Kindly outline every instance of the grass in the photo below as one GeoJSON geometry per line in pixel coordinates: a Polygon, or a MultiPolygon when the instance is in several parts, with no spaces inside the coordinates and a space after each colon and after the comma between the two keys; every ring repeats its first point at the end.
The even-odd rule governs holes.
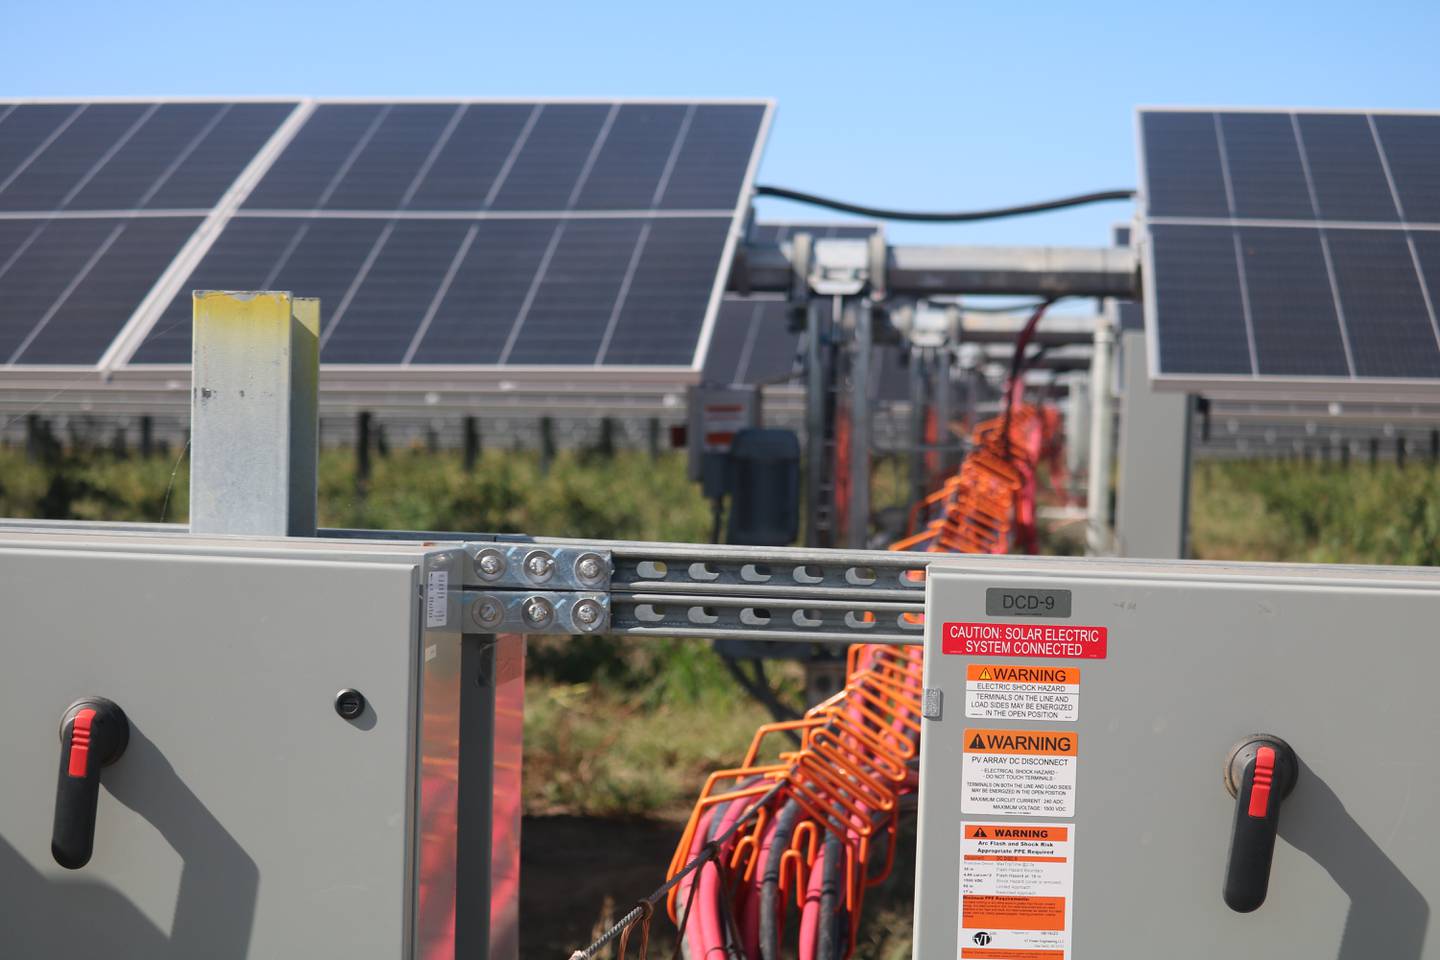
{"type": "Polygon", "coordinates": [[[1192,539],[1195,556],[1210,559],[1440,566],[1440,472],[1428,465],[1341,466],[1293,461],[1210,461],[1198,463],[1192,477],[1192,539]]]}

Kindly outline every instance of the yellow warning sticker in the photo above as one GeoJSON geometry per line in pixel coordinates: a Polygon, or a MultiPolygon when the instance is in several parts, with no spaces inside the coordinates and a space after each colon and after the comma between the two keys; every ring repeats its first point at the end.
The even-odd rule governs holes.
{"type": "Polygon", "coordinates": [[[967,671],[965,714],[966,718],[1060,722],[1074,722],[1078,720],[1078,704],[1080,684],[1080,668],[1067,666],[1028,666],[969,664],[967,671]]]}
{"type": "Polygon", "coordinates": [[[1070,731],[967,729],[964,733],[962,812],[988,815],[1073,817],[1078,759],[1078,736],[1070,731]]]}

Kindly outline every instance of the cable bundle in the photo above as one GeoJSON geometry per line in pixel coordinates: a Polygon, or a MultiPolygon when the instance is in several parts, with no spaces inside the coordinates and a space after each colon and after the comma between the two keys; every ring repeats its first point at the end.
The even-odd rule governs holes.
{"type": "Polygon", "coordinates": [[[914,790],[923,691],[920,646],[852,645],[848,654],[846,687],[800,719],[761,726],[741,766],[710,775],[673,856],[668,876],[675,877],[717,837],[729,835],[711,860],[671,889],[668,904],[690,959],[721,956],[776,959],[792,918],[800,960],[840,960],[853,950],[865,889],[886,879],[894,861],[900,797],[914,790]],[[766,738],[777,733],[800,735],[799,748],[781,752],[777,763],[759,763],[766,738]],[[743,817],[748,825],[737,832],[730,829],[743,817]]]}
{"type": "MultiPolygon", "coordinates": [[[[791,918],[800,960],[846,960],[854,950],[865,889],[886,879],[894,863],[900,797],[915,791],[923,696],[922,647],[857,644],[848,650],[846,687],[798,720],[762,725],[740,767],[714,772],[707,780],[675,852],[667,876],[669,915],[679,926],[682,949],[690,960],[778,960],[791,918]],[[765,739],[776,732],[799,737],[798,748],[780,753],[777,763],[759,763],[765,739]]],[[[1000,554],[1016,549],[1036,552],[1036,471],[1042,459],[1049,461],[1053,483],[1063,484],[1063,441],[1058,410],[1022,403],[1024,352],[1047,305],[1041,304],[1017,339],[1004,414],[980,424],[972,433],[972,448],[956,475],[911,510],[910,535],[891,546],[892,550],[1000,554]]],[[[842,451],[848,446],[847,430],[838,435],[842,451]]]]}
{"type": "Polygon", "coordinates": [[[957,474],[946,481],[940,489],[911,508],[909,528],[913,533],[891,546],[894,550],[991,554],[1007,554],[1015,544],[1025,552],[1035,551],[1036,528],[1035,511],[1036,470],[1042,454],[1056,443],[1046,435],[1060,426],[1057,418],[1046,416],[1044,409],[1021,404],[1004,416],[983,422],[972,433],[972,448],[957,474]]]}

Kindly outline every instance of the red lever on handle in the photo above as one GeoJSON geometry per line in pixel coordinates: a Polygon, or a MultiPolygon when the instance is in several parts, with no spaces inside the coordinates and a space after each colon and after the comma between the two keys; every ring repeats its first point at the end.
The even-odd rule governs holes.
{"type": "Polygon", "coordinates": [[[1276,754],[1272,747],[1262,746],[1256,750],[1253,785],[1248,808],[1248,815],[1253,818],[1262,819],[1267,815],[1270,796],[1274,778],[1276,754]]]}
{"type": "Polygon", "coordinates": [[[75,716],[72,728],[68,767],[68,776],[74,778],[82,778],[86,776],[90,746],[92,725],[97,711],[87,708],[79,711],[75,716]]]}

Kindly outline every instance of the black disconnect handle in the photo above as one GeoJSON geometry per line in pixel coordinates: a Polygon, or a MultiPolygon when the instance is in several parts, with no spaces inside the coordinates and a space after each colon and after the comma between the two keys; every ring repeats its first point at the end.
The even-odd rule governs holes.
{"type": "Polygon", "coordinates": [[[1291,793],[1298,778],[1299,764],[1293,749],[1277,736],[1255,735],[1235,746],[1226,767],[1226,786],[1237,801],[1224,888],[1224,902],[1236,912],[1251,912],[1260,907],[1266,899],[1282,801],[1291,793]]]}
{"type": "Polygon", "coordinates": [[[129,739],[129,723],[122,709],[113,702],[102,698],[84,698],[77,701],[66,710],[61,723],[61,749],[52,837],[52,855],[60,866],[70,869],[82,868],[91,858],[96,824],[101,768],[114,762],[123,754],[129,739]]]}

